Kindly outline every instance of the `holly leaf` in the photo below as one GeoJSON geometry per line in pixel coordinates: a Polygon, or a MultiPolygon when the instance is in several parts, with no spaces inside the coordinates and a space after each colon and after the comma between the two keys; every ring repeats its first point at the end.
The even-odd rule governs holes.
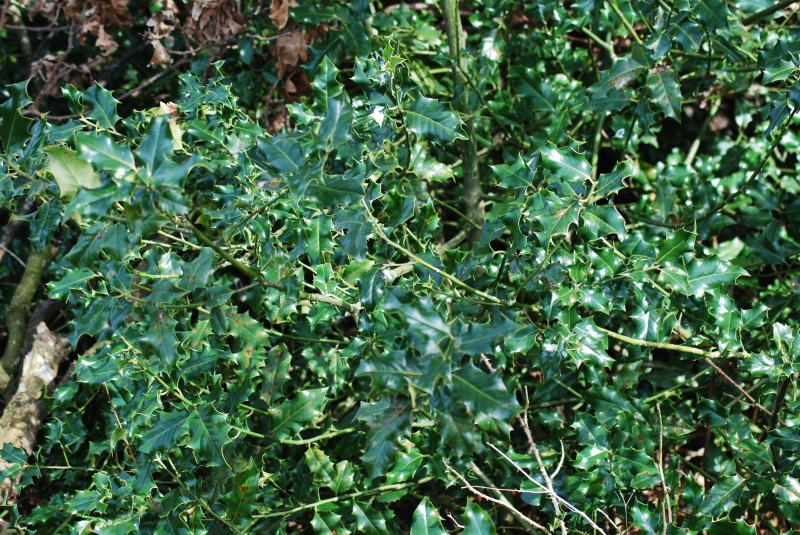
{"type": "Polygon", "coordinates": [[[441,523],[440,516],[431,503],[428,498],[424,498],[413,514],[410,535],[448,535],[441,523]]]}
{"type": "Polygon", "coordinates": [[[105,133],[95,134],[88,132],[77,132],[76,138],[77,155],[90,162],[99,170],[110,170],[114,172],[136,171],[133,155],[129,148],[125,145],[115,142],[110,135],[105,133]]]}
{"type": "Polygon", "coordinates": [[[462,532],[463,535],[496,535],[496,528],[489,514],[471,500],[467,500],[467,505],[463,516],[464,522],[464,529],[462,532]]]}
{"type": "Polygon", "coordinates": [[[532,185],[535,173],[525,162],[518,153],[517,159],[514,164],[510,166],[505,164],[490,166],[494,173],[499,177],[500,181],[499,186],[510,189],[528,187],[532,185]]]}
{"type": "Polygon", "coordinates": [[[357,420],[365,422],[367,430],[367,448],[361,458],[365,465],[369,478],[374,479],[384,474],[387,467],[397,452],[397,438],[410,430],[411,403],[404,399],[383,397],[377,403],[370,403],[362,402],[356,416],[357,420]]]}
{"type": "Polygon", "coordinates": [[[579,198],[565,202],[559,197],[553,194],[545,193],[535,197],[529,214],[531,219],[541,224],[542,230],[535,233],[541,245],[547,247],[554,236],[568,234],[571,225],[577,225],[582,208],[579,198]]]}
{"type": "Polygon", "coordinates": [[[627,235],[625,221],[616,209],[612,206],[606,205],[600,206],[592,206],[581,212],[581,218],[583,222],[583,229],[590,240],[594,240],[606,237],[610,234],[616,234],[620,241],[624,240],[627,235]]]}
{"type": "Polygon", "coordinates": [[[94,189],[101,186],[100,178],[94,171],[90,162],[78,157],[76,152],[66,147],[53,145],[45,148],[43,152],[48,155],[50,164],[48,168],[55,179],[62,197],[69,200],[73,199],[80,188],[94,189]]]}
{"type": "Polygon", "coordinates": [[[230,486],[230,490],[224,497],[227,506],[226,511],[226,517],[233,521],[234,524],[240,527],[247,526],[251,521],[251,516],[257,509],[257,501],[261,493],[259,486],[259,479],[261,471],[252,458],[243,468],[236,471],[230,486]]]}
{"type": "Polygon", "coordinates": [[[435,100],[425,97],[417,97],[404,111],[406,127],[417,136],[418,140],[431,140],[439,144],[451,143],[457,139],[468,139],[462,131],[462,121],[449,105],[442,104],[435,100]]]}
{"type": "Polygon", "coordinates": [[[178,445],[178,440],[188,432],[185,425],[192,414],[186,411],[177,410],[171,413],[163,412],[158,414],[158,419],[153,427],[142,435],[142,441],[138,449],[145,453],[152,453],[156,451],[166,451],[178,445]]]}
{"type": "Polygon", "coordinates": [[[513,67],[509,73],[511,78],[517,81],[515,88],[517,96],[524,98],[529,110],[535,112],[555,112],[556,109],[553,104],[557,101],[552,88],[544,81],[539,76],[534,69],[517,67],[513,67]]]}
{"type": "Polygon", "coordinates": [[[700,297],[705,293],[721,286],[734,283],[739,276],[745,276],[749,274],[744,269],[726,264],[716,259],[695,259],[690,265],[688,271],[688,277],[687,281],[689,285],[691,294],[700,297]]]}
{"type": "Polygon", "coordinates": [[[96,83],[83,92],[82,97],[83,103],[92,106],[92,110],[87,117],[94,120],[101,128],[111,129],[120,119],[116,112],[116,106],[120,102],[113,98],[112,93],[96,83]]]}
{"type": "Polygon", "coordinates": [[[315,447],[310,447],[305,454],[305,460],[313,476],[315,484],[320,486],[327,487],[336,494],[346,491],[354,485],[354,478],[356,473],[352,465],[347,461],[341,461],[335,465],[330,460],[328,456],[322,451],[315,447]]]}
{"type": "Polygon", "coordinates": [[[710,516],[715,518],[728,511],[738,504],[738,500],[742,493],[747,481],[741,477],[737,473],[720,481],[716,482],[708,493],[706,498],[700,506],[697,512],[698,515],[703,515],[710,516]]]}
{"type": "Polygon", "coordinates": [[[329,388],[320,388],[309,390],[302,390],[297,393],[294,399],[285,401],[280,404],[269,409],[271,428],[270,434],[277,440],[289,438],[293,434],[299,433],[320,416],[327,401],[325,395],[329,388]]]}
{"type": "Polygon", "coordinates": [[[509,392],[498,373],[486,374],[470,363],[456,371],[452,376],[453,391],[454,397],[462,403],[475,415],[485,415],[504,422],[509,422],[520,412],[521,408],[514,394],[509,392]]]}
{"type": "Polygon", "coordinates": [[[667,67],[657,67],[649,71],[646,82],[652,96],[652,102],[659,106],[666,117],[670,117],[681,123],[681,108],[682,98],[680,89],[673,70],[667,67]]]}
{"type": "Polygon", "coordinates": [[[607,198],[618,192],[625,187],[624,180],[634,174],[636,170],[633,162],[629,160],[625,160],[615,165],[611,173],[600,174],[593,196],[588,200],[591,204],[602,198],[607,198]]]}
{"type": "Polygon", "coordinates": [[[728,19],[730,13],[726,4],[721,0],[698,0],[692,3],[692,7],[698,20],[713,32],[719,29],[729,30],[728,19]]]}
{"type": "Polygon", "coordinates": [[[204,403],[196,407],[190,414],[185,425],[190,438],[187,446],[197,452],[206,462],[208,466],[221,466],[226,464],[222,449],[225,444],[231,441],[228,436],[231,426],[227,424],[226,415],[217,412],[210,403],[204,403]]]}
{"type": "Polygon", "coordinates": [[[271,348],[270,347],[264,367],[259,370],[262,378],[262,383],[260,396],[268,405],[272,405],[276,401],[284,397],[282,391],[282,387],[289,378],[289,369],[292,358],[285,345],[281,344],[271,348]]]}
{"type": "Polygon", "coordinates": [[[789,77],[797,67],[794,63],[785,60],[781,60],[778,64],[764,69],[762,84],[765,85],[777,81],[782,81],[789,77]]]}
{"type": "Polygon", "coordinates": [[[354,503],[353,508],[353,515],[356,521],[356,525],[359,531],[365,535],[384,535],[390,532],[387,528],[386,519],[380,512],[375,510],[369,503],[354,503]]]}
{"type": "Polygon", "coordinates": [[[3,120],[0,123],[0,139],[6,152],[10,154],[13,150],[21,148],[30,137],[29,129],[33,121],[21,114],[21,109],[31,103],[31,101],[27,93],[27,88],[28,80],[15,84],[6,86],[11,95],[10,99],[0,105],[0,118],[3,120]]]}

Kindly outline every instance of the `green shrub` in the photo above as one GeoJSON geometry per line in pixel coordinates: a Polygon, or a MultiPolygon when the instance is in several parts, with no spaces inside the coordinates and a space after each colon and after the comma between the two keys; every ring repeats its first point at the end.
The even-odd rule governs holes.
{"type": "MultiPolygon", "coordinates": [[[[759,12],[761,3],[611,1],[570,4],[493,2],[473,6],[466,48],[452,47],[435,11],[378,10],[360,37],[338,28],[343,46],[314,65],[313,94],[288,106],[291,127],[271,137],[219,62],[203,84],[204,64],[180,76],[180,92],[167,104],[119,116],[113,93],[99,86],[63,89],[73,119],[32,121],[18,112],[29,104],[25,81],[8,87],[10,99],[0,107],[4,174],[0,182],[3,206],[14,211],[29,197],[42,201],[30,220],[32,250],[61,245],[49,275],[48,296],[67,302],[71,342],[79,355],[74,374],[47,400],[51,414],[37,451],[29,457],[8,445],[1,451],[27,500],[5,510],[6,520],[35,533],[398,533],[493,533],[509,529],[613,533],[777,533],[800,526],[800,463],[796,265],[799,251],[796,110],[800,105],[795,14],[759,12]],[[470,158],[475,157],[484,207],[469,200],[470,158]],[[479,209],[483,223],[465,216],[479,209]]],[[[293,16],[307,23],[311,7],[302,5],[293,16]]]]}

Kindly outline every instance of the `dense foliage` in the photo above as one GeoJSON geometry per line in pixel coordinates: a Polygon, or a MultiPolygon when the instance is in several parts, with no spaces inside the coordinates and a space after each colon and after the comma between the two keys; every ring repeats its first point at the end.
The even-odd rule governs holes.
{"type": "MultiPolygon", "coordinates": [[[[19,501],[2,509],[11,526],[30,533],[337,533],[487,534],[515,529],[586,533],[755,534],[800,530],[800,425],[797,263],[800,244],[799,120],[800,27],[796,13],[758,0],[583,0],[573,3],[494,0],[460,4],[467,45],[453,43],[437,5],[273,3],[269,18],[260,3],[196,2],[181,23],[173,2],[138,14],[117,1],[92,3],[106,19],[93,26],[56,2],[32,13],[60,30],[38,35],[41,54],[65,52],[52,61],[86,75],[51,97],[47,78],[31,103],[26,70],[7,54],[7,101],[0,106],[1,200],[8,216],[35,199],[27,234],[10,244],[17,258],[54,246],[45,295],[64,301],[77,363],[48,400],[49,420],[33,455],[5,445],[6,475],[21,474],[19,501]],[[171,70],[140,72],[136,62],[91,86],[93,45],[103,66],[139,49],[133,28],[149,17],[153,42],[197,55],[171,70]],[[470,142],[476,142],[482,205],[468,202],[470,142]],[[279,36],[303,35],[302,53],[270,45],[279,36]],[[62,116],[33,120],[44,101],[62,116]],[[172,40],[159,25],[169,19],[183,37],[172,40]],[[125,91],[137,99],[132,107],[114,98],[125,91]],[[485,223],[465,217],[484,205],[485,223]]],[[[7,254],[0,266],[5,282],[21,277],[20,263],[7,254]]]]}

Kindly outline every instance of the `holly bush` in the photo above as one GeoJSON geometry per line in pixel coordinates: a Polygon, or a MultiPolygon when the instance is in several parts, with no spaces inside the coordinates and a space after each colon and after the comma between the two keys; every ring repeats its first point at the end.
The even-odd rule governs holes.
{"type": "MultiPolygon", "coordinates": [[[[60,251],[48,267],[46,296],[64,301],[77,362],[47,401],[50,416],[32,455],[6,444],[4,477],[19,476],[20,501],[3,507],[3,518],[19,531],[41,533],[333,533],[492,534],[499,532],[746,534],[787,532],[800,527],[800,423],[797,265],[800,243],[800,183],[797,178],[800,36],[796,10],[755,0],[581,0],[577,2],[491,0],[460,5],[464,41],[435,4],[291,5],[288,14],[298,33],[329,23],[329,33],[300,64],[310,89],[286,105],[288,116],[279,130],[248,92],[258,73],[235,74],[261,40],[243,36],[230,62],[188,62],[175,91],[125,113],[108,87],[64,85],[59,103],[70,115],[32,120],[26,81],[9,86],[2,114],[2,204],[10,213],[34,198],[29,240],[13,242],[19,256],[54,244],[60,251]],[[477,170],[479,199],[469,192],[477,170]]],[[[271,79],[289,83],[277,53],[271,79]]],[[[252,25],[266,24],[247,3],[252,25]]],[[[20,270],[6,257],[7,276],[20,270]]]]}

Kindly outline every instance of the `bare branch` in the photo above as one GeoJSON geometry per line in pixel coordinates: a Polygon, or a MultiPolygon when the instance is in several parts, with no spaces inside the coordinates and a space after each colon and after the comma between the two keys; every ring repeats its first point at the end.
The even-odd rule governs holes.
{"type": "MultiPolygon", "coordinates": [[[[562,498],[554,493],[553,496],[569,510],[585,519],[591,526],[603,535],[607,535],[603,529],[593,521],[590,517],[562,498]]],[[[549,494],[551,493],[546,487],[537,481],[521,467],[516,462],[511,459],[500,450],[492,444],[487,444],[513,466],[529,480],[549,494]]]]}

